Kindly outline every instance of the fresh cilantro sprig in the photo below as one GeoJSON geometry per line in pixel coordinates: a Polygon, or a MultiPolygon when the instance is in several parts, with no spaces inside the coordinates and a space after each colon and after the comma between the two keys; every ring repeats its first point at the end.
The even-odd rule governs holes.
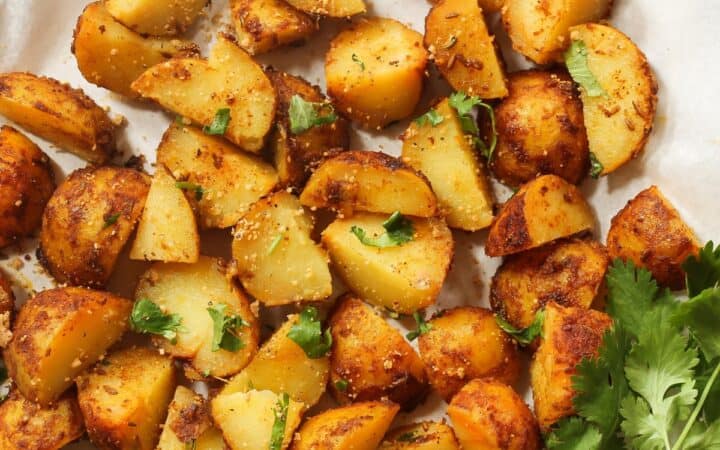
{"type": "Polygon", "coordinates": [[[297,322],[291,328],[287,336],[302,348],[309,358],[316,359],[324,357],[331,349],[333,340],[332,339],[331,331],[328,327],[323,333],[321,323],[318,317],[318,310],[314,307],[310,306],[305,308],[300,314],[297,322]]]}
{"type": "Polygon", "coordinates": [[[414,228],[412,222],[396,210],[389,218],[382,223],[382,225],[386,232],[376,237],[368,236],[365,230],[360,227],[353,225],[350,230],[364,245],[383,248],[399,246],[412,240],[414,236],[414,228]]]}
{"type": "Polygon", "coordinates": [[[574,40],[564,54],[564,58],[568,71],[575,82],[583,88],[588,96],[595,97],[607,95],[605,91],[589,68],[587,59],[588,55],[588,50],[583,40],[574,40]]]}
{"type": "Polygon", "coordinates": [[[130,317],[130,325],[133,330],[140,333],[159,335],[172,342],[175,342],[177,338],[177,332],[183,330],[181,315],[175,314],[165,314],[160,307],[149,299],[142,298],[137,300],[134,304],[130,317]]]}
{"type": "Polygon", "coordinates": [[[289,395],[286,393],[282,393],[279,398],[274,409],[274,422],[271,431],[271,437],[269,446],[269,450],[281,450],[284,439],[289,405],[289,395]]]}
{"type": "Polygon", "coordinates": [[[717,286],[720,282],[720,245],[716,248],[711,240],[701,249],[696,257],[691,257],[686,260],[682,267],[686,274],[686,283],[689,296],[693,297],[700,294],[706,288],[717,286]]]}
{"type": "Polygon", "coordinates": [[[414,122],[419,126],[423,126],[429,124],[434,127],[440,124],[444,121],[444,117],[440,114],[434,109],[430,109],[429,111],[415,119],[414,122]]]}
{"type": "Polygon", "coordinates": [[[590,151],[589,156],[591,166],[590,169],[590,176],[595,179],[598,179],[602,173],[604,169],[603,164],[598,160],[596,154],[590,151]]]}
{"type": "Polygon", "coordinates": [[[238,335],[240,328],[251,326],[243,318],[236,314],[227,315],[225,312],[227,305],[223,304],[213,304],[206,308],[213,322],[213,337],[211,345],[211,351],[215,352],[223,349],[232,352],[236,352],[245,347],[245,344],[239,335],[238,335]]]}
{"type": "Polygon", "coordinates": [[[511,336],[521,345],[526,346],[534,342],[536,338],[542,335],[542,331],[544,320],[544,309],[538,310],[532,323],[527,328],[521,329],[517,328],[510,323],[498,314],[495,315],[495,321],[501,329],[511,336]]]}
{"type": "Polygon", "coordinates": [[[223,135],[226,133],[230,120],[230,108],[222,108],[217,110],[212,122],[210,124],[203,127],[203,132],[208,135],[223,135]]]}
{"type": "Polygon", "coordinates": [[[406,338],[410,341],[414,340],[418,337],[429,332],[432,328],[432,324],[426,322],[420,311],[413,312],[413,317],[416,323],[416,329],[411,331],[406,334],[406,338]]]}
{"type": "Polygon", "coordinates": [[[177,181],[175,184],[176,187],[184,191],[194,191],[195,195],[195,199],[198,201],[201,200],[204,194],[204,189],[200,185],[187,181],[177,181]]]}
{"type": "Polygon", "coordinates": [[[321,103],[309,102],[305,100],[300,96],[296,94],[291,97],[288,113],[289,117],[291,133],[296,134],[300,134],[314,127],[332,123],[336,121],[338,117],[335,113],[333,106],[329,103],[321,103]]]}
{"type": "Polygon", "coordinates": [[[493,107],[486,103],[476,96],[469,96],[462,92],[455,92],[449,98],[449,103],[456,111],[463,130],[466,134],[470,135],[473,142],[489,162],[491,160],[497,144],[498,133],[497,133],[495,116],[493,107]],[[473,109],[477,106],[486,109],[489,116],[491,125],[491,134],[489,143],[484,142],[479,136],[480,132],[475,119],[472,114],[473,109]]]}

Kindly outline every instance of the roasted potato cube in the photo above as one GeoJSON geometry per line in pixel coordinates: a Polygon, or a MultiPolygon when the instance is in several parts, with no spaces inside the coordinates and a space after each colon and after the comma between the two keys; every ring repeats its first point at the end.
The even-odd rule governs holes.
{"type": "Polygon", "coordinates": [[[545,432],[549,430],[550,426],[562,418],[575,414],[572,400],[575,394],[573,387],[572,378],[576,373],[576,365],[585,358],[595,357],[600,346],[605,332],[612,324],[612,320],[606,313],[575,307],[562,307],[553,302],[546,304],[541,343],[532,360],[530,371],[535,413],[541,428],[545,432]]]}
{"type": "Polygon", "coordinates": [[[598,21],[608,16],[612,5],[612,0],[505,0],[501,11],[504,26],[511,40],[513,48],[520,53],[538,64],[546,64],[561,60],[563,50],[567,47],[569,39],[569,28],[575,25],[598,21]]]}
{"type": "Polygon", "coordinates": [[[499,381],[491,379],[475,379],[466,384],[453,398],[448,407],[448,414],[452,422],[456,435],[464,450],[502,449],[507,450],[539,450],[543,447],[536,419],[528,407],[513,389],[499,381]]]}
{"type": "Polygon", "coordinates": [[[242,291],[234,284],[230,270],[221,259],[202,256],[194,264],[171,263],[156,263],[140,277],[135,295],[136,300],[147,299],[155,303],[168,314],[178,314],[182,320],[183,329],[179,330],[175,343],[159,336],[154,338],[154,343],[173,356],[190,360],[191,365],[201,374],[208,376],[224,377],[238,372],[249,363],[257,351],[259,339],[259,325],[257,319],[251,310],[249,300],[242,291]],[[213,351],[214,322],[208,310],[209,307],[218,307],[223,304],[225,316],[239,315],[248,325],[234,330],[233,334],[241,340],[243,346],[236,353],[222,348],[213,351]]]}
{"type": "Polygon", "coordinates": [[[523,185],[516,194],[504,204],[490,228],[485,247],[486,254],[490,256],[502,256],[541,246],[557,239],[593,229],[595,224],[595,219],[588,204],[577,187],[554,175],[544,175],[523,185]]]}
{"type": "Polygon", "coordinates": [[[115,19],[138,33],[161,36],[173,36],[184,32],[195,20],[209,2],[208,0],[105,0],[105,6],[115,19]]]}
{"type": "Polygon", "coordinates": [[[169,407],[167,417],[163,426],[157,450],[185,450],[189,447],[197,446],[197,441],[211,426],[209,411],[204,398],[184,386],[178,386],[169,407]]]}
{"type": "Polygon", "coordinates": [[[100,448],[108,449],[129,450],[134,449],[147,450],[155,449],[160,433],[160,427],[165,417],[176,386],[174,368],[172,360],[148,348],[128,348],[112,354],[77,380],[79,405],[83,415],[90,440],[100,448]]]}
{"type": "Polygon", "coordinates": [[[231,41],[231,37],[221,34],[211,51],[208,60],[191,58],[175,58],[146,70],[130,87],[144,97],[152,99],[167,109],[183,116],[197,124],[209,126],[214,122],[225,122],[225,127],[209,131],[222,133],[228,140],[245,150],[258,153],[263,147],[265,139],[273,124],[276,104],[276,96],[272,85],[260,66],[246,53],[231,41]]]}
{"type": "Polygon", "coordinates": [[[514,384],[520,376],[520,362],[516,346],[512,339],[499,328],[492,312],[484,308],[467,306],[443,311],[427,323],[432,326],[428,332],[420,336],[418,345],[421,358],[425,365],[430,383],[447,402],[468,382],[475,378],[493,378],[508,384],[514,384]]]}
{"type": "Polygon", "coordinates": [[[149,186],[149,177],[134,169],[107,166],[83,168],[75,171],[56,189],[44,210],[37,258],[58,282],[95,287],[103,287],[112,273],[117,258],[134,229],[142,213],[149,186]]]}
{"type": "Polygon", "coordinates": [[[288,3],[298,9],[314,15],[327,16],[340,18],[344,18],[359,14],[366,12],[366,7],[363,0],[287,0],[288,3]]]}
{"type": "Polygon", "coordinates": [[[440,211],[445,217],[450,227],[471,231],[476,231],[490,225],[493,218],[494,196],[484,168],[480,162],[472,144],[468,141],[456,112],[445,98],[434,109],[444,120],[435,126],[427,122],[423,124],[412,123],[403,136],[402,161],[427,176],[437,197],[440,211]]]}
{"type": "Polygon", "coordinates": [[[232,17],[238,37],[238,45],[252,55],[264,53],[282,46],[306,39],[318,30],[318,22],[308,15],[291,6],[282,0],[231,0],[232,17]]]}
{"type": "Polygon", "coordinates": [[[269,68],[266,72],[275,86],[278,96],[278,108],[276,129],[270,143],[273,148],[274,160],[281,184],[288,187],[302,188],[312,171],[326,158],[332,153],[347,149],[349,144],[349,123],[339,115],[333,123],[315,126],[298,134],[292,132],[290,123],[289,110],[292,98],[295,94],[307,102],[318,103],[323,103],[328,101],[318,88],[301,78],[269,68]]]}
{"type": "Polygon", "coordinates": [[[571,79],[565,72],[530,70],[510,74],[509,95],[495,107],[496,128],[498,135],[497,146],[489,165],[497,178],[507,185],[517,186],[544,174],[554,174],[573,184],[579,183],[588,171],[589,159],[587,137],[583,120],[582,104],[571,79]]]}
{"type": "Polygon", "coordinates": [[[14,317],[15,297],[10,283],[0,270],[0,349],[5,348],[12,338],[11,325],[14,317]]]}
{"type": "Polygon", "coordinates": [[[29,236],[40,227],[43,211],[55,188],[54,175],[50,160],[46,154],[28,138],[10,126],[1,126],[0,131],[0,248],[15,242],[22,237],[29,236]]]}
{"type": "Polygon", "coordinates": [[[396,428],[389,433],[378,448],[378,450],[461,450],[456,439],[452,428],[443,422],[421,422],[396,428]]]}
{"type": "Polygon", "coordinates": [[[488,99],[505,97],[508,93],[503,61],[495,43],[494,36],[490,35],[481,8],[476,2],[463,0],[441,0],[432,7],[425,20],[425,29],[424,44],[430,53],[437,68],[454,90],[488,99]]]}
{"type": "Polygon", "coordinates": [[[72,395],[66,395],[57,400],[53,405],[43,407],[24,398],[17,389],[13,389],[8,397],[0,405],[0,447],[4,450],[59,450],[82,436],[84,432],[84,426],[82,416],[76,400],[72,395]]]}
{"type": "Polygon", "coordinates": [[[348,215],[356,211],[366,211],[390,214],[397,211],[403,214],[424,217],[434,216],[437,211],[437,200],[426,178],[398,159],[380,152],[360,151],[348,151],[327,160],[313,173],[300,197],[301,202],[304,206],[334,209],[348,215]]]}
{"type": "Polygon", "coordinates": [[[584,42],[587,50],[587,65],[607,95],[591,97],[582,87],[580,91],[590,150],[595,156],[603,168],[601,174],[608,174],[640,154],[644,148],[652,128],[656,111],[658,86],[654,75],[644,54],[627,36],[610,26],[594,24],[586,24],[571,28],[571,40],[584,42]]]}
{"type": "Polygon", "coordinates": [[[13,338],[4,353],[5,361],[10,376],[23,396],[32,401],[46,405],[58,399],[63,392],[72,385],[73,379],[85,369],[96,362],[113,343],[119,339],[127,328],[127,320],[132,306],[129,301],[109,293],[81,288],[68,287],[43,291],[30,299],[21,307],[13,328],[13,338]]]}
{"type": "Polygon", "coordinates": [[[271,166],[258,157],[240,152],[225,141],[206,135],[196,128],[173,124],[166,131],[157,150],[157,162],[168,168],[176,180],[187,183],[186,197],[197,210],[200,218],[200,226],[207,228],[226,228],[234,225],[247,210],[250,205],[271,191],[279,181],[277,175],[271,166]]]}
{"type": "Polygon", "coordinates": [[[685,288],[685,276],[682,265],[688,257],[698,253],[699,243],[694,233],[683,220],[675,208],[656,186],[651,186],[629,201],[624,208],[613,217],[607,238],[607,247],[611,259],[618,258],[633,261],[637,266],[645,268],[651,272],[660,285],[676,290],[685,288]]]}
{"type": "Polygon", "coordinates": [[[351,290],[365,300],[375,305],[389,308],[400,313],[408,314],[434,303],[439,293],[449,269],[453,254],[453,239],[450,231],[442,219],[412,219],[413,239],[399,246],[381,248],[365,245],[351,230],[356,227],[365,232],[366,236],[376,237],[384,234],[385,230],[382,225],[388,217],[375,214],[358,214],[348,219],[338,219],[329,225],[322,233],[322,242],[328,250],[334,268],[351,290]]]}
{"type": "Polygon", "coordinates": [[[75,89],[52,78],[42,77],[33,74],[16,72],[0,74],[0,114],[17,124],[24,129],[92,163],[104,163],[115,150],[114,136],[116,128],[104,109],[99,106],[80,89],[75,89]]]}
{"type": "Polygon", "coordinates": [[[370,129],[380,129],[395,121],[406,118],[412,114],[421,96],[428,55],[422,45],[422,35],[393,19],[373,18],[356,23],[335,37],[326,56],[325,69],[328,94],[335,99],[340,111],[362,127],[370,129]]]}

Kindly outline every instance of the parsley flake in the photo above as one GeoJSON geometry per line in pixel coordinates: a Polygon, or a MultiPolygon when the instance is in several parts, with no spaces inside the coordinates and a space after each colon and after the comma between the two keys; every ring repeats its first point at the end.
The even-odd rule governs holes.
{"type": "Polygon", "coordinates": [[[274,415],[275,417],[271,433],[271,437],[269,446],[269,450],[281,450],[284,439],[289,405],[289,395],[286,393],[282,393],[279,398],[274,409],[274,415]]]}
{"type": "Polygon", "coordinates": [[[104,222],[103,229],[107,228],[115,224],[119,218],[121,214],[119,213],[115,213],[105,217],[104,222]]]}
{"type": "Polygon", "coordinates": [[[303,349],[307,356],[312,359],[316,359],[324,357],[330,351],[333,340],[329,327],[323,333],[320,320],[318,318],[318,310],[314,307],[310,306],[305,308],[300,314],[297,322],[291,328],[287,336],[303,349]]]}
{"type": "Polygon", "coordinates": [[[469,96],[462,92],[456,92],[449,97],[449,103],[456,111],[462,127],[463,131],[470,136],[474,144],[481,152],[489,162],[492,158],[494,152],[497,145],[497,140],[498,136],[494,111],[491,105],[484,102],[477,96],[469,96]],[[481,107],[487,111],[490,119],[492,135],[490,137],[490,143],[488,144],[479,137],[480,132],[475,119],[471,114],[475,106],[481,107]]]}
{"type": "Polygon", "coordinates": [[[300,96],[296,94],[291,97],[288,113],[289,117],[291,132],[294,134],[300,134],[314,127],[332,123],[336,121],[338,117],[335,113],[333,106],[329,103],[321,103],[309,102],[305,100],[300,96]]]}
{"type": "Polygon", "coordinates": [[[417,325],[416,329],[407,333],[406,337],[409,341],[413,341],[418,337],[429,332],[432,328],[432,324],[425,322],[424,318],[419,311],[413,312],[413,317],[417,325]]]}
{"type": "Polygon", "coordinates": [[[210,125],[203,126],[203,132],[208,135],[223,135],[226,133],[230,120],[230,108],[221,108],[223,109],[218,109],[210,125]]]}
{"type": "Polygon", "coordinates": [[[167,314],[163,312],[159,306],[150,300],[143,298],[135,301],[130,317],[130,324],[132,329],[137,332],[145,334],[147,333],[152,334],[159,335],[174,343],[177,337],[177,332],[183,330],[181,316],[177,314],[167,314]]]}
{"type": "Polygon", "coordinates": [[[177,181],[174,185],[178,188],[185,191],[195,191],[195,198],[197,201],[201,200],[204,194],[204,189],[200,185],[187,181],[177,181]]]}
{"type": "Polygon", "coordinates": [[[572,78],[575,82],[583,88],[588,96],[593,97],[604,96],[606,93],[593,73],[589,70],[587,58],[588,56],[588,51],[584,42],[580,40],[572,41],[571,47],[564,53],[565,63],[572,78]]]}
{"type": "Polygon", "coordinates": [[[498,326],[506,333],[513,337],[520,345],[525,346],[529,345],[537,338],[542,335],[542,331],[544,320],[544,309],[538,310],[532,323],[527,328],[523,329],[517,328],[496,313],[495,320],[498,326]]]}
{"type": "Polygon", "coordinates": [[[389,218],[382,223],[382,225],[386,232],[375,238],[368,236],[364,229],[357,226],[352,226],[350,230],[364,245],[383,248],[399,246],[412,240],[414,236],[414,228],[412,222],[397,211],[395,211],[389,218]]]}
{"type": "Polygon", "coordinates": [[[223,349],[232,352],[236,352],[245,347],[245,344],[238,335],[238,330],[242,327],[248,327],[251,325],[238,315],[226,315],[225,311],[228,306],[224,304],[215,304],[208,307],[207,310],[210,315],[213,322],[213,336],[211,350],[215,352],[223,349]]]}
{"type": "Polygon", "coordinates": [[[349,387],[349,383],[348,381],[344,379],[340,379],[335,382],[334,385],[338,391],[343,392],[347,391],[348,385],[349,387]]]}
{"type": "Polygon", "coordinates": [[[283,233],[279,233],[271,242],[268,248],[267,254],[270,255],[275,251],[281,242],[284,236],[284,234],[283,233]]]}
{"type": "Polygon", "coordinates": [[[363,61],[359,59],[359,57],[355,54],[353,52],[352,57],[352,61],[359,65],[361,69],[361,71],[365,71],[365,65],[363,61]]]}
{"type": "Polygon", "coordinates": [[[412,443],[417,441],[420,437],[418,433],[419,432],[412,430],[414,431],[409,431],[402,434],[397,437],[396,440],[398,442],[407,442],[412,443]]]}
{"type": "Polygon", "coordinates": [[[430,125],[434,127],[438,125],[444,121],[444,117],[440,114],[434,109],[430,109],[429,111],[414,120],[415,123],[420,126],[423,126],[429,123],[430,125]]]}
{"type": "Polygon", "coordinates": [[[590,176],[597,180],[602,173],[604,169],[603,164],[598,160],[596,155],[592,151],[589,154],[590,164],[591,162],[590,176]]]}

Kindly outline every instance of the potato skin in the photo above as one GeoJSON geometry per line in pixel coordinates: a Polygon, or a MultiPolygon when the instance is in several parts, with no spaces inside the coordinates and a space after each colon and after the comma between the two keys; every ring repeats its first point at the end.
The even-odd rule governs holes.
{"type": "Polygon", "coordinates": [[[675,208],[656,186],[651,186],[629,201],[624,208],[613,217],[607,238],[608,251],[611,258],[620,258],[624,260],[632,260],[637,266],[647,268],[660,285],[676,290],[685,288],[685,275],[681,266],[689,256],[696,255],[699,249],[699,243],[694,233],[682,219],[675,208]]]}
{"type": "Polygon", "coordinates": [[[142,212],[150,183],[147,175],[132,169],[106,166],[82,168],[72,173],[58,188],[50,199],[43,214],[38,259],[58,282],[84,286],[103,287],[111,275],[116,259],[133,230],[142,212]]]}
{"type": "Polygon", "coordinates": [[[105,5],[115,19],[141,34],[172,36],[184,32],[195,20],[208,3],[208,0],[166,0],[162,1],[150,0],[105,0],[105,5]]]}
{"type": "MultiPolygon", "coordinates": [[[[509,78],[509,95],[495,107],[496,128],[498,133],[498,142],[490,166],[495,176],[506,184],[516,187],[542,174],[555,174],[574,184],[579,183],[587,172],[589,164],[588,142],[583,119],[582,105],[571,79],[567,73],[559,71],[528,70],[511,74],[509,78]]],[[[486,122],[485,132],[492,132],[486,122]]]]}
{"type": "Polygon", "coordinates": [[[168,407],[168,412],[158,443],[157,450],[184,450],[198,440],[201,435],[211,427],[211,421],[207,402],[202,396],[183,386],[178,386],[168,407]]]}
{"type": "Polygon", "coordinates": [[[460,450],[460,448],[452,428],[443,422],[430,422],[428,421],[399,427],[394,429],[388,433],[382,443],[377,450],[460,450]]]}
{"type": "Polygon", "coordinates": [[[309,15],[294,8],[281,0],[232,0],[230,3],[232,11],[232,16],[238,38],[238,45],[252,55],[264,53],[287,44],[300,41],[310,36],[319,29],[319,23],[309,15]]]}

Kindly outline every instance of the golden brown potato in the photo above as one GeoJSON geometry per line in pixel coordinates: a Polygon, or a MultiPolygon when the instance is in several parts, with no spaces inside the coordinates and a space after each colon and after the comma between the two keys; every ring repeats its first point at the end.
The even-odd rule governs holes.
{"type": "Polygon", "coordinates": [[[105,449],[130,450],[150,450],[155,449],[165,416],[176,386],[173,361],[150,348],[129,348],[113,353],[77,380],[78,399],[90,440],[99,447],[105,449]]]}
{"type": "Polygon", "coordinates": [[[590,150],[595,156],[603,168],[601,174],[608,174],[640,154],[644,148],[652,128],[656,111],[658,86],[654,75],[644,54],[626,35],[609,26],[594,24],[586,24],[571,28],[571,40],[584,42],[587,52],[587,66],[607,95],[591,97],[582,87],[580,91],[590,150]]]}
{"type": "Polygon", "coordinates": [[[329,208],[350,216],[355,211],[366,211],[390,214],[397,211],[403,214],[424,217],[434,216],[437,211],[437,200],[426,178],[398,159],[380,152],[362,151],[347,151],[323,162],[310,178],[300,197],[301,204],[310,207],[329,208]]]}
{"type": "Polygon", "coordinates": [[[167,109],[185,117],[196,124],[209,126],[219,118],[227,117],[226,126],[212,131],[224,134],[225,138],[245,150],[258,153],[263,148],[266,136],[272,128],[276,105],[276,95],[272,85],[260,66],[227,35],[221,34],[213,47],[207,60],[192,58],[175,58],[151,67],[132,83],[132,89],[144,97],[152,99],[167,109]]]}
{"type": "Polygon", "coordinates": [[[504,4],[506,0],[478,0],[478,3],[484,13],[492,13],[499,12],[504,4]]]}
{"type": "Polygon", "coordinates": [[[570,236],[594,228],[595,219],[588,204],[577,187],[554,175],[544,175],[523,185],[516,194],[505,203],[491,226],[485,246],[485,253],[490,256],[502,256],[537,247],[563,237],[570,236]]]}
{"type": "Polygon", "coordinates": [[[574,307],[562,307],[551,301],[546,306],[540,346],[533,356],[530,371],[535,413],[542,430],[546,432],[552,424],[563,418],[574,414],[573,399],[575,392],[572,386],[572,378],[576,372],[576,366],[582,359],[595,357],[605,332],[612,324],[612,319],[603,312],[574,307]]]}
{"type": "Polygon", "coordinates": [[[612,5],[612,0],[504,0],[504,5],[501,11],[504,26],[512,42],[513,48],[520,53],[538,64],[546,64],[561,60],[563,50],[567,47],[569,39],[569,28],[582,23],[598,21],[608,16],[612,5]]]}
{"type": "Polygon", "coordinates": [[[389,433],[378,448],[378,450],[461,450],[451,427],[442,422],[421,422],[396,428],[389,433]]]}
{"type": "Polygon", "coordinates": [[[104,0],[105,6],[115,19],[132,29],[141,34],[172,36],[184,32],[195,20],[209,2],[208,0],[104,0]]]}
{"type": "Polygon", "coordinates": [[[370,129],[380,129],[393,122],[410,116],[420,99],[428,55],[422,45],[422,35],[393,19],[373,18],[354,23],[351,27],[343,31],[333,39],[325,61],[325,70],[328,94],[335,99],[340,111],[362,127],[370,129]]]}
{"type": "Polygon", "coordinates": [[[0,404],[0,448],[4,450],[59,450],[82,436],[84,432],[83,419],[76,400],[73,395],[65,395],[50,406],[43,407],[24,398],[16,389],[12,389],[10,396],[0,404]]]}
{"type": "Polygon", "coordinates": [[[199,436],[195,443],[195,450],[227,450],[228,447],[224,440],[222,433],[219,429],[212,427],[207,429],[204,433],[199,436]]]}
{"type": "Polygon", "coordinates": [[[495,43],[494,36],[490,35],[480,6],[475,2],[463,0],[440,0],[432,7],[425,20],[425,29],[424,44],[430,53],[435,65],[454,90],[477,96],[484,99],[505,97],[508,93],[503,61],[495,43]]]}
{"type": "Polygon", "coordinates": [[[544,174],[554,174],[575,185],[584,178],[589,166],[589,155],[587,137],[583,120],[582,104],[567,73],[559,71],[528,70],[511,74],[509,84],[509,96],[495,107],[496,128],[498,135],[497,145],[490,166],[495,176],[506,185],[517,186],[544,174]]]}
{"type": "Polygon", "coordinates": [[[629,201],[626,206],[613,217],[607,238],[608,253],[611,259],[619,258],[632,261],[638,266],[648,269],[659,284],[677,290],[685,287],[685,275],[681,266],[689,256],[697,254],[699,247],[699,243],[694,233],[683,220],[675,208],[656,186],[651,186],[629,201]]]}
{"type": "Polygon", "coordinates": [[[464,450],[484,450],[488,449],[511,450],[538,450],[543,448],[537,422],[529,408],[512,388],[496,380],[490,379],[475,379],[466,384],[453,398],[448,407],[448,414],[452,422],[456,435],[464,450]]]}
{"type": "Polygon", "coordinates": [[[12,338],[11,325],[14,318],[15,297],[10,283],[1,270],[0,272],[0,349],[5,348],[12,338]]]}
{"type": "Polygon", "coordinates": [[[334,122],[313,127],[298,134],[292,133],[289,115],[289,109],[292,97],[296,95],[308,102],[319,103],[324,103],[328,101],[317,86],[312,85],[303,79],[268,67],[266,72],[275,86],[278,96],[278,108],[276,129],[270,143],[273,148],[274,160],[281,184],[286,187],[302,188],[312,171],[326,158],[332,153],[342,150],[346,150],[349,144],[349,122],[339,115],[334,122]]]}
{"type": "Polygon", "coordinates": [[[132,306],[129,301],[108,293],[81,288],[68,287],[48,290],[41,292],[29,300],[21,307],[13,329],[13,338],[4,353],[5,361],[9,374],[24,397],[44,405],[54,402],[73,383],[73,379],[85,369],[97,361],[110,346],[122,336],[128,325],[127,320],[132,306]]]}
{"type": "Polygon", "coordinates": [[[149,177],[134,169],[106,166],[84,168],[75,171],[56,189],[44,210],[37,258],[56,280],[61,283],[99,287],[104,286],[112,273],[117,258],[133,230],[142,212],[149,187],[149,177]]]}
{"type": "Polygon", "coordinates": [[[427,333],[420,335],[418,345],[421,357],[426,367],[430,383],[447,402],[468,382],[475,378],[493,378],[508,384],[514,384],[520,376],[520,362],[516,346],[512,339],[502,331],[496,322],[492,312],[484,308],[467,306],[443,311],[427,323],[432,326],[427,333]]]}
{"type": "Polygon", "coordinates": [[[398,331],[388,324],[367,305],[361,301],[350,296],[346,296],[340,302],[329,322],[333,338],[333,345],[330,358],[331,369],[330,374],[331,390],[335,398],[342,403],[388,399],[400,405],[408,411],[422,401],[427,390],[427,380],[423,364],[417,354],[398,331]]]}
{"type": "Polygon", "coordinates": [[[189,446],[197,449],[197,441],[211,426],[209,410],[205,400],[202,396],[183,386],[178,386],[168,409],[167,417],[162,428],[157,450],[188,450],[189,446]]]}
{"type": "Polygon", "coordinates": [[[392,403],[378,401],[357,403],[337,408],[327,410],[307,420],[295,436],[291,450],[375,450],[381,441],[400,407],[392,403]]]}
{"type": "Polygon", "coordinates": [[[403,135],[402,161],[427,176],[437,197],[440,211],[445,217],[449,226],[469,231],[476,231],[490,225],[493,218],[494,196],[483,165],[478,159],[476,150],[463,131],[461,123],[454,108],[444,99],[433,109],[443,118],[441,123],[434,125],[428,122],[421,124],[414,120],[403,135]]]}
{"type": "Polygon", "coordinates": [[[80,71],[89,82],[129,97],[137,97],[138,94],[130,89],[130,84],[148,68],[176,56],[190,56],[199,54],[198,48],[194,43],[175,39],[153,38],[146,38],[119,23],[110,15],[101,2],[94,2],[87,5],[79,18],[73,35],[72,52],[75,56],[80,71]]]}
{"type": "Polygon", "coordinates": [[[59,147],[93,163],[104,163],[115,150],[114,136],[116,127],[103,109],[79,89],[75,89],[52,78],[42,77],[33,74],[16,72],[0,74],[0,114],[26,130],[51,142],[59,147]]]}
{"type": "Polygon", "coordinates": [[[498,269],[493,277],[490,294],[490,302],[494,311],[515,327],[521,329],[526,328],[531,325],[538,311],[551,301],[563,306],[570,306],[588,309],[601,302],[605,287],[604,282],[609,262],[607,251],[602,245],[592,240],[572,239],[560,241],[535,249],[509,256],[498,269]]]}
{"type": "Polygon", "coordinates": [[[233,146],[221,139],[206,135],[194,127],[173,124],[166,131],[157,150],[157,162],[167,167],[177,181],[185,182],[189,188],[185,190],[186,196],[199,214],[199,224],[206,228],[226,228],[234,225],[247,210],[249,206],[271,191],[279,181],[277,175],[271,166],[258,157],[240,152],[233,146]]]}
{"type": "Polygon", "coordinates": [[[304,40],[313,34],[319,29],[318,22],[308,15],[300,11],[281,0],[231,0],[232,17],[238,37],[238,45],[252,55],[268,52],[281,46],[304,40]]]}
{"type": "Polygon", "coordinates": [[[442,219],[410,219],[414,232],[412,240],[398,246],[381,248],[363,244],[352,231],[353,227],[359,227],[368,237],[375,238],[384,234],[385,230],[382,225],[389,217],[382,215],[363,213],[348,219],[337,219],[322,232],[322,242],[329,252],[333,267],[348,287],[360,297],[375,305],[389,308],[400,313],[409,314],[434,303],[446,277],[453,255],[454,244],[451,232],[442,219]]]}
{"type": "Polygon", "coordinates": [[[54,176],[51,164],[47,155],[31,141],[22,134],[10,126],[1,126],[0,131],[0,248],[15,242],[20,238],[30,235],[40,227],[44,207],[55,189],[54,176]]]}
{"type": "Polygon", "coordinates": [[[289,4],[298,9],[314,15],[326,16],[344,18],[359,14],[366,12],[366,7],[363,0],[287,0],[289,4]]]}

